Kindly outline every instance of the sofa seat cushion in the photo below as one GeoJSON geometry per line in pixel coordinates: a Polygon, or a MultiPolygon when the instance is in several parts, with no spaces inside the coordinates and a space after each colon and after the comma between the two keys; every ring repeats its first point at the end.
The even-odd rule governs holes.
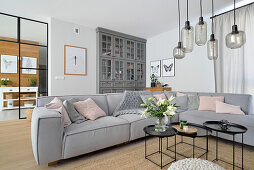
{"type": "Polygon", "coordinates": [[[189,122],[202,124],[206,121],[213,120],[217,121],[216,120],[220,121],[221,120],[227,120],[230,122],[235,123],[248,127],[254,127],[254,123],[253,125],[254,119],[254,115],[241,115],[233,114],[225,113],[227,114],[212,112],[214,111],[199,111],[195,110],[193,111],[187,111],[180,113],[179,118],[181,120],[186,120],[189,122]]]}
{"type": "Polygon", "coordinates": [[[117,117],[120,118],[129,122],[130,124],[130,140],[132,140],[140,138],[145,136],[145,134],[143,130],[144,127],[146,126],[155,124],[156,120],[156,118],[144,118],[140,116],[142,115],[130,114],[124,114],[126,115],[121,115],[117,117]]]}
{"type": "Polygon", "coordinates": [[[128,141],[130,136],[129,127],[129,122],[126,120],[111,116],[106,116],[97,119],[93,121],[89,120],[79,124],[74,123],[69,126],[65,129],[63,143],[63,157],[64,159],[98,150],[104,148],[122,143],[128,141]]]}

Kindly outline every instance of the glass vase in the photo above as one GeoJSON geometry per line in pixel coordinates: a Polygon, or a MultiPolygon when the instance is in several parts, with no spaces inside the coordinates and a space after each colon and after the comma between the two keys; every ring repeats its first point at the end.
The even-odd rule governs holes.
{"type": "Polygon", "coordinates": [[[165,132],[166,130],[166,126],[165,122],[164,122],[162,117],[157,117],[157,120],[155,126],[155,131],[158,132],[165,132]]]}

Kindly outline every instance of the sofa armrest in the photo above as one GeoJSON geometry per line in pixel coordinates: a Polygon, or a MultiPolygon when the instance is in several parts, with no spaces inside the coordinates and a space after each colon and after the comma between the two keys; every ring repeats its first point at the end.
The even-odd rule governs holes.
{"type": "Polygon", "coordinates": [[[49,110],[43,107],[38,107],[34,109],[32,117],[31,128],[31,136],[33,153],[36,161],[38,165],[44,164],[62,159],[62,144],[64,125],[61,114],[58,112],[53,110],[49,110]]]}

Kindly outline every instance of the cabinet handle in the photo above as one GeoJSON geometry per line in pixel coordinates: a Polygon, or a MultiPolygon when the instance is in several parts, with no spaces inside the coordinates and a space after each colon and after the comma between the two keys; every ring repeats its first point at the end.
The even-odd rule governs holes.
{"type": "Polygon", "coordinates": [[[30,89],[26,89],[29,91],[30,91],[30,89]]]}
{"type": "Polygon", "coordinates": [[[13,91],[11,88],[9,91],[13,91]]]}

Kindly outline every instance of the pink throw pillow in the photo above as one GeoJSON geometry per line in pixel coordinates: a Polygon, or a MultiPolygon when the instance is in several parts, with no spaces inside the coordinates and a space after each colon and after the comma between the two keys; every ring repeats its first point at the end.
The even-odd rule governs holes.
{"type": "Polygon", "coordinates": [[[61,116],[62,115],[64,122],[64,127],[65,127],[71,124],[71,121],[66,110],[63,105],[62,101],[59,98],[55,97],[51,102],[45,105],[46,108],[49,109],[54,110],[60,112],[61,116]]]}
{"type": "Polygon", "coordinates": [[[73,103],[74,106],[78,112],[88,119],[93,120],[94,120],[100,117],[106,116],[106,114],[94,101],[90,98],[86,99],[86,100],[73,103]]]}
{"type": "Polygon", "coordinates": [[[161,97],[161,99],[167,100],[167,98],[165,94],[163,92],[162,94],[154,95],[153,95],[158,101],[161,97]]]}
{"type": "Polygon", "coordinates": [[[216,111],[216,101],[224,102],[224,96],[214,96],[216,97],[208,96],[201,96],[199,97],[200,99],[199,109],[197,110],[212,111],[216,111]]]}
{"type": "Polygon", "coordinates": [[[240,106],[231,105],[229,104],[217,101],[216,102],[216,113],[225,113],[236,114],[245,115],[243,111],[241,110],[240,106]]]}

